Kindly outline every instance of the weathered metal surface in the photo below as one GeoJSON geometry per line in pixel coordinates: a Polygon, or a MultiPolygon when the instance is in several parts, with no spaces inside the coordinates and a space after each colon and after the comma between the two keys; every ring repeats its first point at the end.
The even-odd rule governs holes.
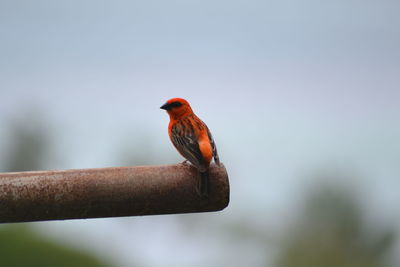
{"type": "Polygon", "coordinates": [[[223,210],[229,204],[229,185],[227,172],[223,166],[211,165],[210,170],[210,189],[208,198],[200,197],[196,192],[197,180],[199,176],[195,168],[185,164],[175,165],[126,167],[119,167],[92,169],[24,172],[6,173],[0,173],[0,223],[92,218],[127,216],[201,212],[223,210]]]}

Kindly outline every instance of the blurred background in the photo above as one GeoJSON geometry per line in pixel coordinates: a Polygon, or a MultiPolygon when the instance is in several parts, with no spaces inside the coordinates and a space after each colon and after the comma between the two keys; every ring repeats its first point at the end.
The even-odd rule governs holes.
{"type": "Polygon", "coordinates": [[[63,221],[0,225],[0,266],[265,266],[288,267],[394,267],[400,265],[400,247],[398,236],[400,229],[400,88],[400,2],[391,0],[287,1],[100,1],[0,0],[0,172],[178,163],[182,161],[167,137],[168,115],[158,108],[170,97],[183,97],[190,101],[194,110],[209,126],[217,143],[221,159],[230,174],[231,203],[224,211],[215,213],[63,221]]]}

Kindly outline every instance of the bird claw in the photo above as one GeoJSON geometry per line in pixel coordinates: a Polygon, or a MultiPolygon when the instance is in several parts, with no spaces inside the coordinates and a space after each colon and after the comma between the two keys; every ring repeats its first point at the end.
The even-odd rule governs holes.
{"type": "Polygon", "coordinates": [[[187,160],[185,160],[180,164],[185,165],[191,165],[189,161],[187,160]]]}

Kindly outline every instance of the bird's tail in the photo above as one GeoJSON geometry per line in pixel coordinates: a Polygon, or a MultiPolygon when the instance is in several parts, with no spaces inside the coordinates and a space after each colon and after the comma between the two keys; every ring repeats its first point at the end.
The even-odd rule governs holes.
{"type": "Polygon", "coordinates": [[[198,185],[198,192],[201,197],[206,197],[208,196],[209,188],[209,174],[208,170],[204,172],[200,172],[200,177],[198,185]]]}

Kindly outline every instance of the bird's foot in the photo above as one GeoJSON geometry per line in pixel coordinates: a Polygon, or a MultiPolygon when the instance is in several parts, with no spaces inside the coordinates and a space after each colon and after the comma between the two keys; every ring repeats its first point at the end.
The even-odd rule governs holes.
{"type": "Polygon", "coordinates": [[[185,160],[180,164],[185,165],[189,165],[190,167],[191,163],[187,160],[185,160]]]}

